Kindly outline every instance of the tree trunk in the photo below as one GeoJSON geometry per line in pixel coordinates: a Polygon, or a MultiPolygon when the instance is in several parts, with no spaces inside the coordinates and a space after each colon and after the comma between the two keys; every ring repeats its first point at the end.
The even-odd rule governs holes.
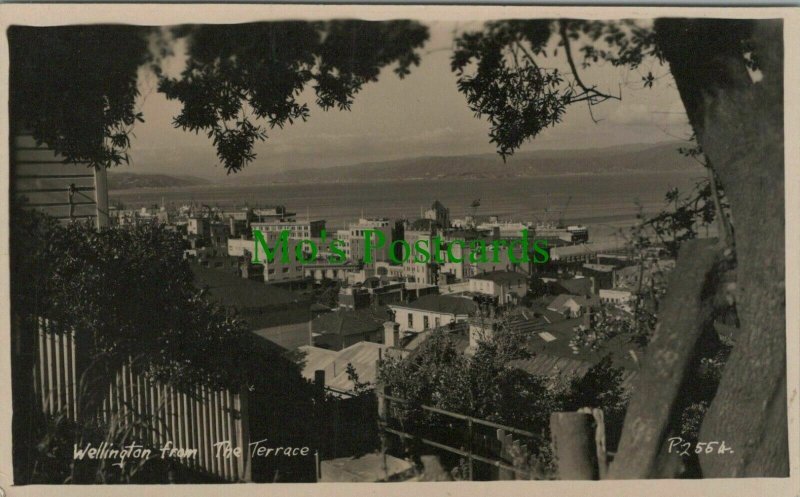
{"type": "Polygon", "coordinates": [[[676,267],[670,278],[668,290],[660,315],[659,323],[648,348],[644,367],[638,377],[625,419],[625,424],[615,459],[609,468],[608,479],[620,479],[674,477],[680,472],[680,462],[677,455],[666,450],[666,441],[677,429],[681,410],[683,406],[681,391],[691,379],[689,373],[705,333],[712,325],[713,318],[712,305],[719,274],[718,265],[722,258],[721,251],[716,242],[709,240],[693,240],[683,244],[676,267]]]}
{"type": "Polygon", "coordinates": [[[782,26],[780,21],[749,21],[763,78],[760,82],[752,83],[740,51],[740,36],[747,27],[739,21],[660,19],[655,26],[660,46],[667,60],[699,142],[718,173],[730,203],[735,226],[734,235],[737,257],[737,288],[736,303],[741,326],[715,398],[704,420],[700,435],[700,442],[723,441],[735,452],[723,455],[703,454],[700,459],[703,477],[769,477],[788,476],[789,466],[787,432],[785,289],[785,241],[782,26]]]}

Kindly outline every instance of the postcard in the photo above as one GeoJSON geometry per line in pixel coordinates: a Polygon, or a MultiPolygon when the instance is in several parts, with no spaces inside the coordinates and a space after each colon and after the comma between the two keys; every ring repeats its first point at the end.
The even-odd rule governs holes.
{"type": "Polygon", "coordinates": [[[0,5],[4,73],[2,259],[2,327],[0,491],[5,495],[159,494],[401,495],[502,494],[517,495],[796,495],[800,491],[798,457],[798,296],[797,265],[798,151],[798,10],[794,8],[708,8],[182,4],[118,5],[0,5]]]}

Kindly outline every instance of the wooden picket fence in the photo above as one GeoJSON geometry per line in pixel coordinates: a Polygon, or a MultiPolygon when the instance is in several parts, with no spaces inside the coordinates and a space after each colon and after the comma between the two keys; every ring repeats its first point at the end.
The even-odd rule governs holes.
{"type": "MultiPolygon", "coordinates": [[[[214,390],[200,385],[182,390],[154,380],[136,371],[131,363],[121,365],[113,376],[99,412],[99,419],[107,426],[117,423],[121,424],[137,442],[157,449],[166,448],[182,449],[193,456],[181,460],[187,467],[226,481],[251,481],[247,391],[214,390]]],[[[78,349],[75,330],[60,330],[53,321],[38,317],[35,344],[34,387],[43,412],[50,415],[64,413],[70,420],[77,420],[79,415],[79,383],[82,372],[78,364],[78,349]]]]}

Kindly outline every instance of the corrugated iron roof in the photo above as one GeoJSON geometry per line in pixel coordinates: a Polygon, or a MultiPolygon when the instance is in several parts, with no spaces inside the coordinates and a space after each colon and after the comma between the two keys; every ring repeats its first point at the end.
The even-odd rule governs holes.
{"type": "Polygon", "coordinates": [[[474,301],[468,298],[446,295],[428,295],[422,297],[411,303],[391,304],[390,308],[401,308],[455,315],[469,315],[473,313],[477,310],[477,306],[474,301]]]}
{"type": "Polygon", "coordinates": [[[348,363],[353,366],[360,382],[374,383],[377,376],[377,360],[384,355],[388,349],[385,345],[368,342],[359,342],[339,351],[334,351],[317,347],[303,346],[298,349],[306,353],[304,367],[302,373],[303,377],[313,381],[316,370],[325,370],[325,386],[338,391],[349,392],[355,387],[347,373],[348,363]]]}

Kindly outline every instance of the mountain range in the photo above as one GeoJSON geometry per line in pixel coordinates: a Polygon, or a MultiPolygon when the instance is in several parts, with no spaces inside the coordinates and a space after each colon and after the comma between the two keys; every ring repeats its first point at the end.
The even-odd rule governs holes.
{"type": "Polygon", "coordinates": [[[677,149],[688,146],[685,141],[655,144],[627,145],[597,149],[551,150],[522,152],[508,158],[505,164],[497,154],[489,154],[458,156],[427,156],[379,162],[372,162],[327,168],[304,168],[260,174],[232,175],[224,180],[229,184],[307,183],[358,182],[432,179],[489,179],[586,174],[624,174],[675,171],[697,171],[699,165],[694,159],[681,155],[677,149]]]}
{"type": "Polygon", "coordinates": [[[160,174],[150,174],[123,172],[119,172],[111,170],[108,174],[108,186],[109,190],[117,190],[143,188],[155,188],[174,187],[193,186],[211,183],[208,180],[192,176],[160,174]]]}
{"type": "Polygon", "coordinates": [[[687,146],[687,141],[666,143],[623,145],[597,149],[547,150],[519,152],[505,162],[496,154],[453,156],[425,156],[378,162],[370,162],[326,168],[302,168],[264,173],[233,174],[217,181],[190,176],[162,174],[143,174],[124,172],[109,172],[109,189],[119,189],[196,186],[214,183],[232,186],[286,183],[338,183],[415,180],[458,179],[492,179],[524,177],[600,174],[645,174],[653,172],[696,172],[700,166],[695,160],[679,153],[678,148],[687,146]]]}

